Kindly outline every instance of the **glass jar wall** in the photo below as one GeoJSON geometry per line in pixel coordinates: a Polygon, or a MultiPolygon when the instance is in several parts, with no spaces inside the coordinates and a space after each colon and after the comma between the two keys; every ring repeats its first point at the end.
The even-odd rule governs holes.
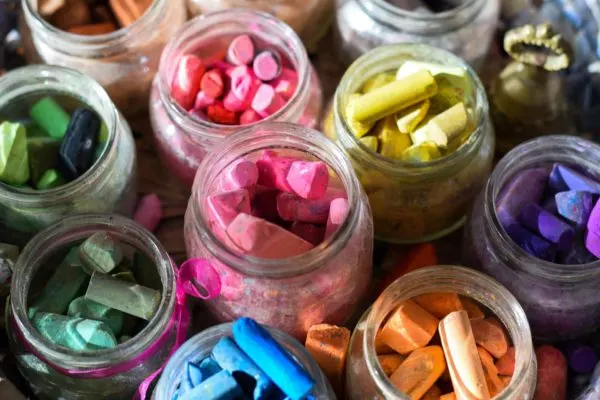
{"type": "Polygon", "coordinates": [[[135,184],[136,174],[136,159],[135,146],[130,128],[101,86],[90,78],[76,71],[56,66],[34,65],[15,70],[0,78],[0,120],[28,120],[30,107],[37,101],[46,96],[51,96],[57,100],[59,104],[69,111],[81,104],[94,110],[107,127],[108,136],[104,149],[90,169],[76,180],[55,188],[40,191],[0,183],[0,236],[5,241],[23,246],[35,233],[67,215],[82,212],[115,212],[126,215],[131,215],[135,206],[136,190],[135,184]]]}
{"type": "Polygon", "coordinates": [[[333,324],[343,324],[352,314],[369,288],[372,269],[373,230],[370,208],[365,195],[348,161],[341,150],[320,133],[310,129],[288,123],[264,123],[240,131],[230,137],[204,159],[197,173],[185,218],[185,238],[188,258],[207,258],[221,277],[221,295],[205,304],[219,320],[228,321],[240,316],[246,316],[302,339],[311,326],[326,321],[333,324]],[[349,206],[348,215],[336,233],[310,250],[296,256],[280,259],[269,259],[243,255],[233,251],[209,226],[207,208],[205,199],[214,189],[220,173],[234,161],[243,156],[253,161],[265,149],[285,151],[282,155],[321,160],[336,174],[339,186],[345,189],[349,206]]]}

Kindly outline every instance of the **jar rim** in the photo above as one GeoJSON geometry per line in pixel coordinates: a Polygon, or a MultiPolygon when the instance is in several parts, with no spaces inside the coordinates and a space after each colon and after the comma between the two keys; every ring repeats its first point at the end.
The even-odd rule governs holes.
{"type": "Polygon", "coordinates": [[[188,206],[191,211],[195,233],[214,257],[230,267],[242,273],[273,279],[300,275],[324,267],[328,261],[340,252],[348,243],[360,217],[361,212],[371,212],[362,207],[361,199],[362,189],[350,163],[340,148],[321,133],[308,127],[282,122],[266,122],[240,130],[229,136],[227,141],[223,141],[220,146],[203,159],[197,171],[188,206]],[[209,187],[223,169],[238,157],[261,150],[277,148],[282,148],[310,152],[301,148],[303,144],[311,147],[310,154],[327,163],[330,168],[334,169],[345,188],[349,206],[348,214],[344,222],[334,234],[307,252],[296,256],[283,259],[270,259],[240,255],[234,252],[215,235],[209,226],[204,209],[206,203],[202,199],[205,194],[201,192],[209,187]]]}
{"type": "MultiPolygon", "coordinates": [[[[29,345],[53,363],[71,369],[83,370],[106,367],[136,357],[152,344],[163,334],[175,307],[176,280],[174,267],[167,252],[156,238],[140,225],[129,219],[116,214],[75,214],[65,218],[38,233],[24,248],[15,265],[11,286],[12,297],[10,303],[10,309],[16,325],[29,345]],[[156,311],[145,327],[131,339],[111,349],[78,352],[53,343],[41,335],[30,321],[27,311],[28,297],[30,285],[39,265],[47,259],[55,248],[83,238],[92,231],[107,231],[118,236],[122,241],[125,237],[130,241],[136,240],[139,244],[145,247],[144,252],[153,259],[161,280],[161,301],[156,311]]],[[[140,251],[139,247],[128,244],[140,251]]]]}
{"type": "Polygon", "coordinates": [[[511,393],[527,383],[528,378],[532,379],[535,386],[537,368],[531,332],[525,312],[515,297],[501,284],[489,276],[464,266],[448,265],[438,265],[418,269],[399,278],[387,287],[371,307],[364,313],[368,313],[362,345],[368,370],[378,386],[384,393],[385,398],[398,398],[404,400],[410,399],[398,390],[385,373],[377,360],[375,348],[375,336],[384,319],[401,302],[424,293],[451,291],[478,301],[483,297],[489,297],[489,304],[485,304],[503,324],[510,336],[516,351],[515,369],[509,384],[494,400],[512,400],[511,393]],[[486,294],[478,297],[473,296],[478,292],[486,294]],[[384,302],[389,298],[395,300],[388,304],[384,302]],[[507,318],[512,319],[511,324],[506,323],[507,318]],[[465,289],[462,285],[471,287],[465,289]],[[504,306],[508,310],[501,310],[504,306]]]}
{"type": "MultiPolygon", "coordinates": [[[[440,171],[445,171],[449,175],[453,173],[454,167],[476,152],[482,145],[486,134],[490,134],[490,126],[487,120],[489,105],[484,87],[478,76],[469,64],[459,57],[445,50],[424,44],[408,43],[380,46],[360,56],[345,72],[335,92],[333,109],[335,130],[340,140],[347,142],[347,146],[357,150],[355,155],[361,158],[361,162],[376,170],[384,170],[386,174],[424,179],[429,176],[433,176],[438,180],[440,171]],[[394,64],[397,69],[399,61],[393,59],[399,56],[407,56],[407,60],[412,59],[419,61],[428,61],[428,58],[421,56],[425,53],[432,55],[466,71],[473,85],[474,95],[474,107],[477,127],[460,147],[447,156],[424,163],[416,163],[385,157],[367,147],[353,133],[344,116],[343,103],[355,75],[363,68],[372,66],[372,59],[390,59],[386,64],[386,71],[389,64],[394,64]],[[415,57],[420,54],[421,58],[415,57]]],[[[364,76],[359,79],[363,83],[369,78],[364,76]]]]}
{"type": "MultiPolygon", "coordinates": [[[[220,139],[231,134],[237,130],[256,125],[260,123],[281,120],[286,120],[298,110],[297,104],[308,102],[308,89],[310,82],[310,64],[305,48],[296,32],[284,22],[265,12],[250,9],[240,8],[238,9],[228,9],[199,15],[183,24],[175,33],[165,47],[161,55],[157,76],[160,101],[173,121],[193,137],[220,139]],[[194,118],[173,99],[170,93],[170,84],[175,64],[174,59],[178,57],[179,51],[191,34],[198,34],[194,41],[201,41],[201,37],[215,27],[226,22],[236,22],[242,25],[246,25],[244,29],[234,29],[238,33],[255,33],[259,25],[268,28],[270,35],[275,36],[277,40],[271,40],[270,44],[276,47],[280,51],[284,52],[288,60],[294,64],[299,78],[295,92],[282,108],[273,114],[257,122],[245,125],[224,125],[194,118]],[[282,46],[285,42],[290,48],[282,46]]],[[[233,29],[229,29],[226,33],[232,33],[233,29]]]]}
{"type": "MultiPolygon", "coordinates": [[[[484,216],[492,223],[487,225],[491,233],[490,238],[496,246],[506,249],[505,256],[511,259],[513,267],[527,274],[557,282],[573,282],[591,278],[600,275],[600,260],[585,264],[559,264],[543,260],[533,256],[526,252],[513,241],[503,228],[495,208],[496,199],[501,189],[516,172],[533,167],[542,163],[548,164],[557,162],[558,154],[551,151],[557,151],[563,156],[568,156],[567,151],[572,151],[574,156],[578,159],[580,166],[584,164],[588,167],[593,167],[593,163],[582,156],[586,150],[591,150],[598,154],[598,161],[600,161],[600,145],[585,139],[569,135],[546,135],[525,142],[509,151],[498,163],[492,172],[486,184],[484,191],[484,216]],[[540,150],[540,156],[531,157],[530,151],[540,150]]],[[[596,167],[597,176],[600,177],[600,168],[596,167]]]]}
{"type": "Polygon", "coordinates": [[[100,156],[84,174],[72,181],[58,187],[44,190],[34,190],[19,188],[6,184],[0,183],[0,201],[21,207],[46,207],[67,202],[70,198],[85,193],[103,174],[100,166],[106,163],[113,153],[117,151],[117,123],[119,119],[116,108],[108,95],[101,85],[91,78],[81,72],[65,67],[39,64],[22,67],[11,71],[0,78],[0,108],[15,98],[35,93],[52,93],[66,95],[81,102],[95,111],[106,125],[108,133],[108,139],[100,156]],[[70,91],[64,89],[64,81],[74,86],[79,85],[90,90],[70,91]]]}

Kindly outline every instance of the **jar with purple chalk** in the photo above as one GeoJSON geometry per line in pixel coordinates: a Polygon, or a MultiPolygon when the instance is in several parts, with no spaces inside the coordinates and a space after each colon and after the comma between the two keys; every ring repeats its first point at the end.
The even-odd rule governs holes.
{"type": "Polygon", "coordinates": [[[511,151],[498,163],[470,215],[465,232],[463,255],[465,261],[493,276],[511,290],[525,309],[535,337],[546,340],[569,339],[592,332],[600,326],[600,295],[597,290],[600,280],[600,204],[597,200],[600,194],[600,146],[589,141],[572,136],[554,135],[540,138],[524,143],[511,151]]]}
{"type": "Polygon", "coordinates": [[[301,344],[285,333],[272,327],[263,326],[248,318],[241,318],[234,322],[214,326],[196,335],[187,341],[169,360],[153,393],[152,400],[191,399],[215,400],[225,398],[240,398],[281,399],[334,400],[336,397],[328,381],[316,362],[301,344]]]}
{"type": "Polygon", "coordinates": [[[14,70],[0,78],[0,135],[5,143],[1,150],[0,165],[0,237],[9,242],[23,246],[35,233],[67,215],[82,212],[115,212],[130,216],[135,205],[136,152],[130,128],[101,86],[90,78],[76,71],[60,67],[37,65],[14,70]]]}

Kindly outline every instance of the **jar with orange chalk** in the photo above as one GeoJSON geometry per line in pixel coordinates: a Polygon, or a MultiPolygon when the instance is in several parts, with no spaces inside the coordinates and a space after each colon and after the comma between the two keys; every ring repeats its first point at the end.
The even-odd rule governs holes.
{"type": "Polygon", "coordinates": [[[322,103],[321,85],[299,37],[288,25],[268,14],[256,11],[232,9],[200,16],[187,22],[169,42],[162,55],[159,70],[154,82],[150,100],[150,117],[157,149],[162,162],[180,180],[191,186],[196,171],[203,158],[226,137],[243,126],[255,124],[261,121],[277,121],[294,123],[315,128],[319,120],[322,103]]]}

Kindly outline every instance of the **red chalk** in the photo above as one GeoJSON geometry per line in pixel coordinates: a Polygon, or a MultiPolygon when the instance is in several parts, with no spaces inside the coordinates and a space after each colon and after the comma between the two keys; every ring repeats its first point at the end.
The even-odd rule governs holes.
{"type": "Polygon", "coordinates": [[[253,69],[254,73],[257,77],[263,81],[269,81],[277,78],[281,73],[282,65],[281,58],[277,52],[269,50],[264,50],[255,57],[253,63],[253,69]]]}
{"type": "Polygon", "coordinates": [[[206,112],[207,115],[213,122],[226,125],[236,125],[238,122],[238,118],[236,113],[232,111],[226,109],[221,103],[217,103],[208,106],[206,112]]]}
{"type": "MultiPolygon", "coordinates": [[[[248,105],[243,101],[238,98],[231,89],[225,96],[223,100],[223,104],[226,109],[235,112],[242,112],[248,109],[248,105]]],[[[244,124],[241,122],[240,120],[240,124],[244,124]]]]}
{"type": "Polygon", "coordinates": [[[277,94],[272,86],[268,84],[261,84],[258,88],[254,97],[252,101],[252,107],[258,114],[264,118],[275,113],[279,110],[285,105],[285,101],[277,94]]]}
{"type": "Polygon", "coordinates": [[[287,192],[293,192],[287,181],[287,175],[292,165],[296,160],[292,158],[278,156],[276,152],[269,150],[264,150],[260,158],[256,163],[259,173],[258,184],[270,188],[278,189],[287,192]]]}
{"type": "Polygon", "coordinates": [[[224,82],[221,73],[218,69],[213,69],[206,72],[202,77],[200,87],[201,91],[207,96],[216,99],[220,97],[223,93],[224,89],[224,82]]]}
{"type": "Polygon", "coordinates": [[[291,226],[290,231],[308,242],[316,246],[321,243],[324,237],[325,231],[325,227],[321,225],[317,225],[295,221],[291,226]]]}
{"type": "Polygon", "coordinates": [[[250,109],[248,109],[241,114],[240,119],[240,125],[245,125],[254,123],[259,121],[262,119],[254,110],[250,109]]]}
{"type": "Polygon", "coordinates": [[[307,161],[295,161],[292,164],[287,175],[287,183],[297,195],[306,199],[317,199],[324,196],[328,186],[329,178],[329,173],[326,164],[320,161],[315,162],[307,161]]]}
{"type": "Polygon", "coordinates": [[[250,213],[250,195],[246,189],[238,189],[212,195],[207,197],[207,203],[212,219],[220,225],[224,229],[228,227],[230,223],[234,220],[239,213],[250,213]]]}
{"type": "Polygon", "coordinates": [[[283,99],[288,100],[293,96],[296,90],[298,81],[296,72],[288,68],[282,68],[280,76],[273,83],[275,90],[283,99]]]}
{"type": "Polygon", "coordinates": [[[256,78],[251,69],[244,65],[245,66],[239,66],[233,69],[230,74],[231,81],[230,83],[231,91],[241,100],[246,103],[250,104],[261,82],[256,78]]]}
{"type": "Polygon", "coordinates": [[[254,57],[254,44],[250,36],[246,35],[240,35],[235,38],[230,44],[228,48],[227,54],[227,58],[229,62],[235,65],[245,65],[251,63],[254,57]]]}
{"type": "Polygon", "coordinates": [[[156,194],[147,194],[140,200],[134,215],[133,219],[148,230],[152,232],[156,229],[162,217],[162,213],[161,202],[159,198],[156,194]]]}
{"type": "Polygon", "coordinates": [[[331,201],[330,206],[326,229],[325,238],[327,238],[334,234],[344,222],[348,214],[349,210],[349,206],[348,201],[344,198],[337,198],[331,201]]]}
{"type": "Polygon", "coordinates": [[[244,159],[238,159],[223,172],[220,178],[221,189],[225,191],[238,189],[241,188],[250,188],[256,185],[258,180],[258,168],[254,162],[244,159]]]}
{"type": "Polygon", "coordinates": [[[332,199],[326,196],[315,200],[307,200],[290,193],[280,193],[277,197],[277,210],[280,217],[286,221],[296,221],[321,224],[325,224],[328,219],[330,204],[332,199]]]}
{"type": "Polygon", "coordinates": [[[231,239],[233,243],[248,254],[257,257],[273,259],[279,259],[291,257],[301,254],[313,248],[313,245],[281,227],[264,220],[245,213],[240,213],[230,224],[227,229],[227,233],[231,239]]]}
{"type": "Polygon", "coordinates": [[[194,109],[203,109],[210,105],[214,104],[216,100],[212,97],[206,95],[203,91],[199,91],[196,97],[194,105],[194,109]]]}
{"type": "Polygon", "coordinates": [[[180,60],[175,70],[171,86],[171,95],[176,102],[182,107],[187,110],[191,109],[200,87],[200,82],[205,71],[205,67],[201,59],[194,55],[185,55],[180,60]]]}
{"type": "Polygon", "coordinates": [[[567,362],[561,351],[549,345],[545,345],[536,349],[537,367],[537,383],[534,398],[534,400],[566,400],[567,396],[567,362]]]}

